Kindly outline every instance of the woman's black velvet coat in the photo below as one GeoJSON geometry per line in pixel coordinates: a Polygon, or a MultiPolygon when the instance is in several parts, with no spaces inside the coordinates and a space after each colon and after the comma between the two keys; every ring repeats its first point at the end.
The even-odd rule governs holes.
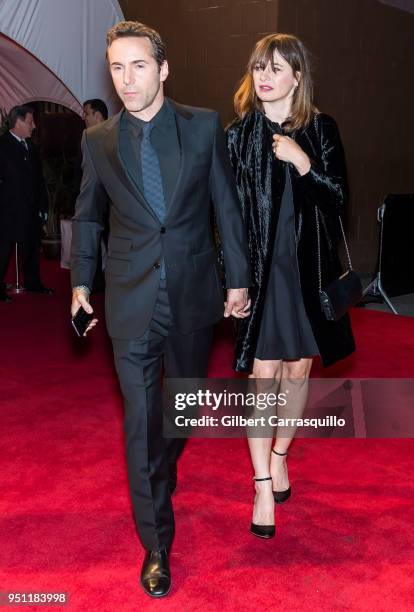
{"type": "MultiPolygon", "coordinates": [[[[337,252],[340,229],[337,215],[343,213],[348,197],[348,189],[344,153],[337,125],[333,117],[320,113],[307,127],[290,134],[311,159],[311,170],[301,177],[292,164],[288,164],[292,185],[295,216],[295,230],[298,263],[303,301],[324,366],[330,365],[353,352],[355,347],[348,314],[336,322],[327,321],[322,312],[319,299],[317,247],[316,210],[319,217],[321,240],[322,288],[341,274],[342,268],[337,252]]],[[[264,301],[271,263],[275,236],[285,179],[283,162],[276,160],[271,148],[273,134],[281,127],[271,123],[261,111],[255,110],[230,126],[227,131],[227,142],[248,235],[253,283],[250,292],[252,301],[251,316],[238,321],[235,362],[234,368],[238,371],[251,372],[257,343],[264,301]]]]}

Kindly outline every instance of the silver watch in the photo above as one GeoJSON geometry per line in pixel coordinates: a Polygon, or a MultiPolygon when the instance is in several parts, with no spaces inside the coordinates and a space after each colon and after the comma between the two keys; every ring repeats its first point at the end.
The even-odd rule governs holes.
{"type": "Polygon", "coordinates": [[[89,295],[91,294],[91,291],[89,287],[85,285],[80,285],[73,287],[72,291],[77,290],[75,289],[80,289],[84,291],[89,295]]]}

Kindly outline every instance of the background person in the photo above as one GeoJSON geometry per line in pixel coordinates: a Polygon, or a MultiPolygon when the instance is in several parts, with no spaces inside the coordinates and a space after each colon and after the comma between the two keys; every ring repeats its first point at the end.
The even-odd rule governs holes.
{"type": "Polygon", "coordinates": [[[103,100],[99,99],[91,99],[83,102],[83,118],[85,122],[86,128],[89,128],[99,124],[108,119],[108,109],[106,104],[103,100]]]}
{"type": "Polygon", "coordinates": [[[12,246],[18,242],[25,289],[29,291],[51,295],[52,290],[43,285],[40,278],[40,258],[39,260],[41,222],[47,220],[48,198],[39,153],[30,139],[35,128],[34,111],[29,105],[15,106],[8,115],[9,131],[0,137],[0,301],[11,302],[11,297],[7,294],[4,279],[12,246]]]}

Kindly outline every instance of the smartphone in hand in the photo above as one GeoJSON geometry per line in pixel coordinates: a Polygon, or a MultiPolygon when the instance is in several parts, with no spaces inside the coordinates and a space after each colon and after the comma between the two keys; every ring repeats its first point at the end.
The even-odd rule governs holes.
{"type": "Polygon", "coordinates": [[[93,313],[89,314],[84,310],[82,306],[81,306],[71,321],[73,327],[75,331],[79,337],[83,336],[89,324],[93,318],[93,313]]]}

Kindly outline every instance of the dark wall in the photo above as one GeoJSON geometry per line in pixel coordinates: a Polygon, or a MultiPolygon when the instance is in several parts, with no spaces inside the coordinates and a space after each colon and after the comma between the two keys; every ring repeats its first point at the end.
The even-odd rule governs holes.
{"type": "Polygon", "coordinates": [[[316,56],[316,101],[321,109],[335,116],[340,126],[346,152],[352,193],[348,219],[348,232],[351,238],[353,255],[360,268],[369,272],[375,267],[378,239],[377,208],[386,193],[414,192],[413,154],[412,147],[414,136],[412,113],[414,94],[413,80],[409,77],[414,73],[414,55],[412,51],[414,35],[414,15],[382,4],[374,0],[283,0],[280,4],[278,27],[283,31],[291,31],[303,39],[316,56]]]}
{"type": "Polygon", "coordinates": [[[362,271],[369,272],[374,268],[377,252],[377,237],[376,210],[384,194],[391,192],[414,192],[411,168],[413,157],[411,150],[414,134],[412,118],[414,57],[411,44],[414,34],[414,15],[372,0],[119,0],[126,19],[137,19],[159,29],[167,43],[171,71],[166,93],[180,102],[215,108],[220,111],[224,124],[233,116],[232,97],[254,43],[266,33],[277,31],[293,33],[301,37],[313,53],[315,60],[316,100],[320,109],[333,115],[338,120],[346,150],[352,194],[347,223],[355,265],[362,271]]]}

